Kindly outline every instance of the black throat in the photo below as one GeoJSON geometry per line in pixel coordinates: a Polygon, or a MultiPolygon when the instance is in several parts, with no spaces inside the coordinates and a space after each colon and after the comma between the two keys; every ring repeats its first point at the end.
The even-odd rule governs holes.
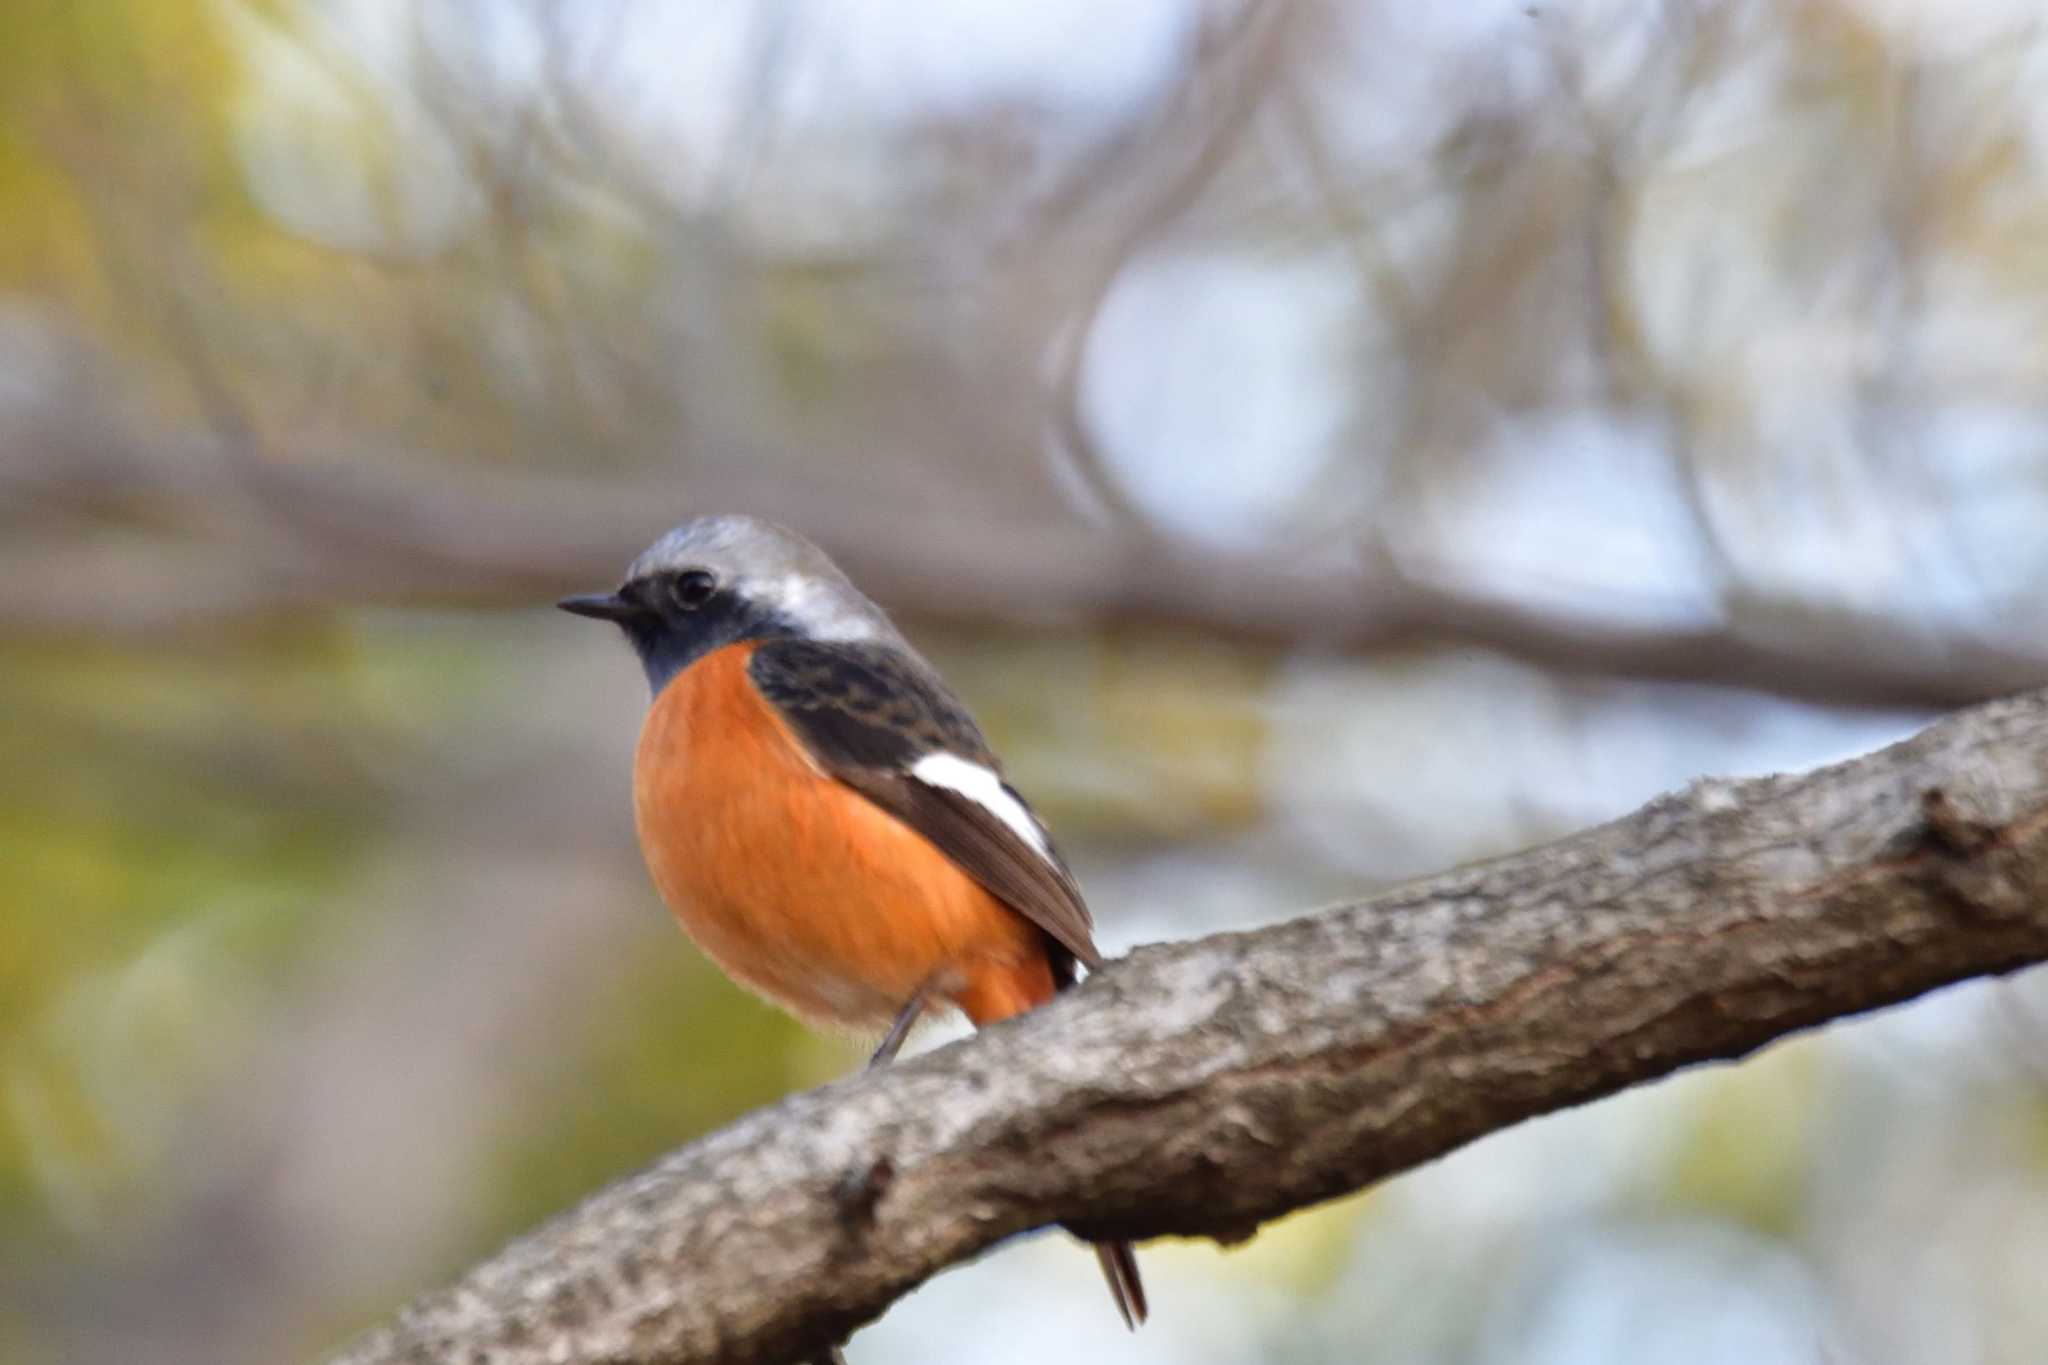
{"type": "Polygon", "coordinates": [[[640,659],[653,694],[657,695],[676,674],[707,654],[725,646],[745,641],[798,635],[795,624],[774,611],[722,588],[696,608],[685,610],[668,602],[620,623],[640,659]]]}

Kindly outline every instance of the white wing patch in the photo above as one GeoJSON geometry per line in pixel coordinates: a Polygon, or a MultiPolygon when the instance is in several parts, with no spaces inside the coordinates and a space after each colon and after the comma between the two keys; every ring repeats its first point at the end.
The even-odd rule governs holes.
{"type": "Polygon", "coordinates": [[[1052,852],[1045,831],[1023,803],[1005,788],[999,776],[986,766],[942,750],[920,758],[911,769],[911,776],[926,784],[951,790],[977,803],[993,814],[1044,858],[1051,862],[1052,852]]]}

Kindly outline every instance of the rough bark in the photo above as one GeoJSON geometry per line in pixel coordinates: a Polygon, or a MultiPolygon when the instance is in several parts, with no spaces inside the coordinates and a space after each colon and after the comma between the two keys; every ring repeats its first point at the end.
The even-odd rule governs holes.
{"type": "Polygon", "coordinates": [[[792,1097],[685,1148],[512,1245],[345,1350],[338,1363],[793,1361],[857,1327],[928,1276],[1022,1230],[1060,1222],[1093,1234],[1246,1237],[1264,1220],[1365,1186],[1519,1121],[1708,1060],[1737,1057],[1796,1029],[2048,958],[2048,693],[1968,710],[1891,749],[1802,776],[1699,783],[1610,825],[1261,930],[1141,949],[1043,1010],[910,1062],[792,1097]]]}

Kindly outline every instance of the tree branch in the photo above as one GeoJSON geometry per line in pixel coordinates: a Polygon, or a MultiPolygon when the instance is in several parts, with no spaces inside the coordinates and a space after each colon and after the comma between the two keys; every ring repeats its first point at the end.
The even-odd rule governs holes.
{"type": "MultiPolygon", "coordinates": [[[[19,635],[149,637],[234,624],[265,613],[332,609],[336,604],[516,606],[613,579],[631,556],[685,513],[738,508],[800,526],[892,611],[926,621],[1145,624],[1194,629],[1263,644],[1377,648],[1415,639],[1471,643],[1554,669],[1745,686],[1834,704],[1952,706],[2048,683],[2048,649],[2017,613],[1941,627],[1846,602],[1815,606],[1797,628],[1781,619],[1654,624],[1612,618],[1573,604],[1515,600],[1508,584],[1492,595],[1429,565],[1221,551],[1143,534],[1099,531],[1058,513],[1016,508],[999,516],[963,507],[902,536],[903,492],[828,463],[793,480],[769,450],[730,450],[661,475],[602,479],[441,462],[406,453],[287,440],[252,456],[203,433],[176,439],[145,433],[91,397],[115,381],[77,349],[52,339],[46,355],[24,355],[0,334],[0,364],[26,368],[31,401],[0,403],[0,509],[15,511],[15,542],[0,548],[0,629],[19,635]],[[174,528],[175,538],[105,532],[174,528]]],[[[251,419],[217,412],[232,437],[254,440],[251,419]]]]}
{"type": "Polygon", "coordinates": [[[265,612],[332,608],[336,603],[526,606],[566,590],[612,581],[632,555],[686,512],[740,508],[799,525],[891,610],[918,619],[982,624],[1086,620],[1195,629],[1273,645],[1383,647],[1418,638],[1471,643],[1551,668],[1743,686],[1836,704],[1954,706],[2048,682],[2048,652],[2017,626],[1910,629],[1878,610],[1831,606],[1828,629],[1746,628],[1736,621],[1658,626],[1591,618],[1572,608],[1481,597],[1454,582],[1110,534],[1049,516],[959,516],[929,523],[913,544],[901,534],[901,500],[817,474],[798,482],[738,460],[695,468],[678,484],[461,470],[356,452],[348,460],[293,457],[228,467],[207,444],[148,452],[106,432],[10,431],[0,411],[0,443],[16,461],[0,471],[0,494],[65,517],[130,523],[149,514],[202,532],[170,547],[128,537],[22,536],[19,553],[0,553],[0,627],[18,633],[142,637],[232,623],[265,612]]]}
{"type": "Polygon", "coordinates": [[[679,1151],[504,1250],[340,1354],[336,1365],[457,1360],[474,1363],[772,1361],[796,1359],[859,1326],[930,1275],[1023,1230],[1058,1222],[1098,1235],[1247,1237],[1264,1220],[1362,1187],[1519,1121],[1708,1060],[1739,1056],[1793,1030],[2048,957],[2048,692],[1961,712],[1900,746],[1803,776],[1699,783],[1606,827],[1262,930],[1141,949],[1045,1008],[925,1057],[789,1098],[679,1151]]]}

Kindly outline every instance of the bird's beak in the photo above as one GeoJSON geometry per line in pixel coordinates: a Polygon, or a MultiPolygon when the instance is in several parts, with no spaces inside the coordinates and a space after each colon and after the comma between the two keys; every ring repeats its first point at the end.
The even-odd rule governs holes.
{"type": "Polygon", "coordinates": [[[561,600],[556,605],[562,610],[576,615],[615,622],[622,622],[639,615],[639,607],[616,593],[573,595],[561,600]]]}

